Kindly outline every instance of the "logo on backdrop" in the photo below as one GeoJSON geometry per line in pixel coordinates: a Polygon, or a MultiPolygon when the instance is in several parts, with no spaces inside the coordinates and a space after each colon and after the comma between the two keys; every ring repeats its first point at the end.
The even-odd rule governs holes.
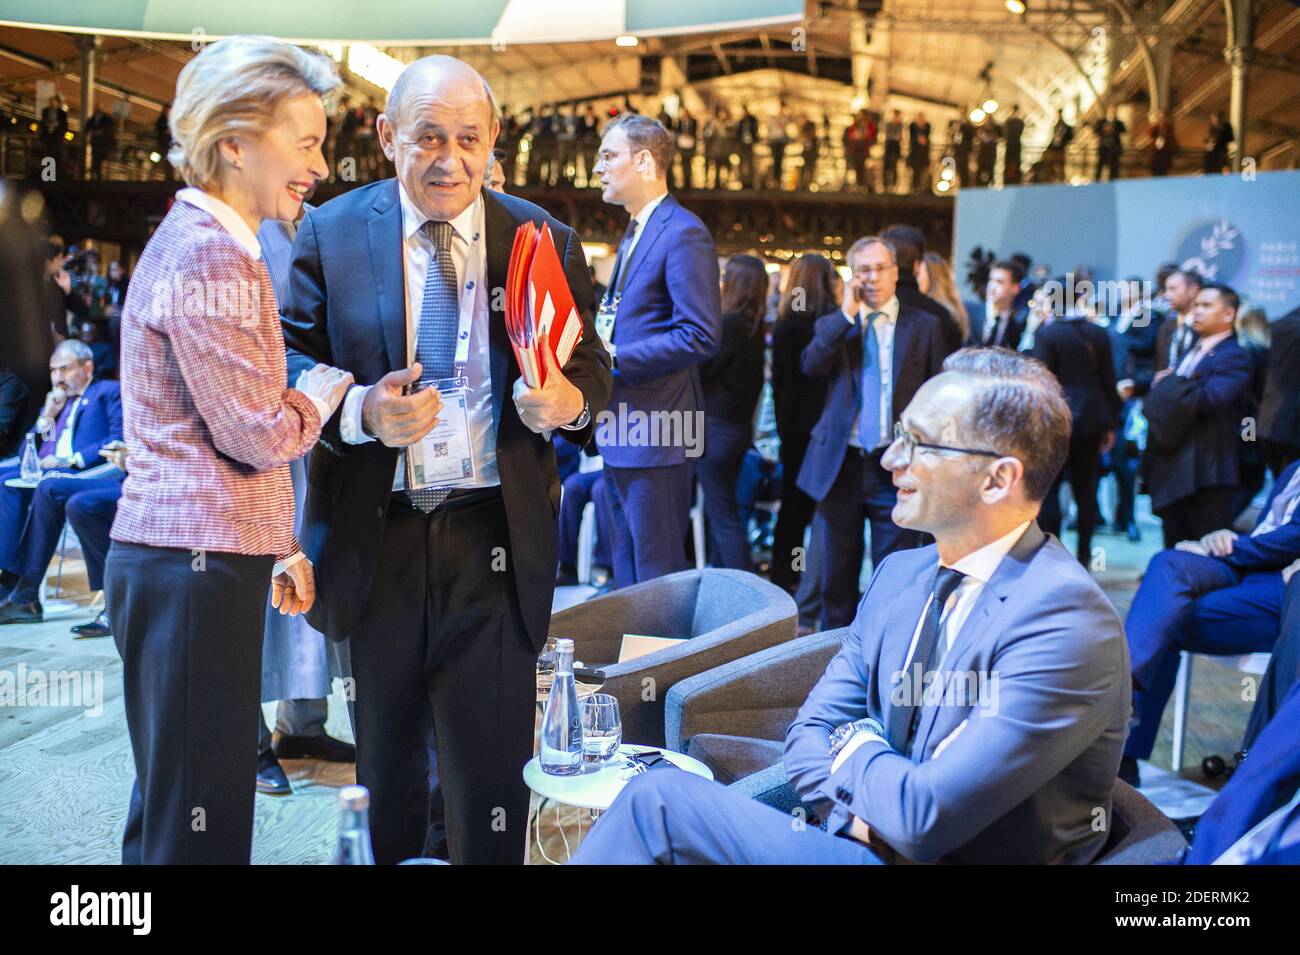
{"type": "Polygon", "coordinates": [[[1225,219],[1200,222],[1189,229],[1178,244],[1174,257],[1185,269],[1195,269],[1206,281],[1232,284],[1245,264],[1245,243],[1238,228],[1225,219]]]}

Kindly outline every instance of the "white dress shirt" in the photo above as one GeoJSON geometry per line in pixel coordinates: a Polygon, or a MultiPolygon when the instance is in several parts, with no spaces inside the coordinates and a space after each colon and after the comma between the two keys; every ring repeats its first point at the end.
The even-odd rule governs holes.
{"type": "MultiPolygon", "coordinates": [[[[464,374],[468,379],[468,426],[474,465],[474,481],[459,487],[491,487],[500,484],[496,458],[496,424],[493,417],[489,330],[490,311],[488,294],[486,236],[474,236],[474,223],[482,221],[482,195],[450,222],[452,229],[451,253],[459,285],[466,281],[471,247],[479,257],[476,268],[480,277],[474,296],[474,313],[471,325],[468,361],[464,374]]],[[[402,247],[405,288],[406,358],[408,367],[415,359],[416,337],[426,277],[434,254],[434,246],[422,228],[427,219],[411,202],[403,186],[398,184],[402,216],[402,247]]],[[[345,398],[340,423],[340,435],[347,444],[360,444],[375,440],[362,426],[362,410],[365,396],[371,386],[354,386],[345,398]]],[[[392,490],[404,490],[406,462],[404,451],[399,457],[392,490]]]]}
{"type": "MultiPolygon", "coordinates": [[[[876,336],[880,360],[880,430],[882,446],[892,440],[893,409],[892,404],[892,349],[901,302],[894,296],[878,309],[871,309],[864,305],[860,307],[858,315],[865,316],[874,312],[878,313],[871,324],[876,336]]],[[[858,448],[862,447],[859,435],[860,407],[848,437],[848,446],[858,448]]],[[[858,326],[858,316],[846,317],[851,324],[858,326]]],[[[864,340],[863,349],[865,361],[866,348],[864,340]]]]}
{"type": "MultiPolygon", "coordinates": [[[[965,576],[955,590],[949,596],[940,619],[941,642],[937,647],[939,664],[955,643],[980,594],[1002,561],[1024,534],[1031,522],[1025,521],[1002,537],[987,544],[950,565],[965,576]]],[[[862,731],[855,735],[843,748],[834,760],[832,770],[837,770],[858,747],[873,739],[885,742],[878,734],[862,731]]],[[[923,626],[933,599],[932,593],[924,605],[918,618],[902,669],[904,673],[910,669],[923,626]]]]}
{"type": "Polygon", "coordinates": [[[665,191],[651,200],[632,218],[636,220],[637,226],[627,250],[620,271],[625,271],[634,250],[645,230],[645,227],[653,213],[667,196],[669,192],[665,191]]]}
{"type": "Polygon", "coordinates": [[[1232,329],[1201,339],[1197,346],[1190,350],[1181,361],[1176,373],[1181,377],[1188,377],[1193,373],[1204,357],[1220,343],[1232,335],[1232,329]]]}

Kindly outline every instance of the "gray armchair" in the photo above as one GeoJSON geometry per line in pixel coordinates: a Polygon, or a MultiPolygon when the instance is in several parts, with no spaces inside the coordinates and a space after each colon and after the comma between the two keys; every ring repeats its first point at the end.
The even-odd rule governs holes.
{"type": "Polygon", "coordinates": [[[575,659],[596,673],[585,678],[602,682],[602,690],[619,699],[625,741],[665,747],[665,699],[678,682],[763,649],[790,641],[797,635],[797,607],[787,592],[751,573],[722,569],[689,570],[627,587],[556,613],[551,618],[550,635],[575,639],[575,659]],[[623,634],[686,638],[686,642],[624,663],[616,663],[623,634]]]}
{"type": "Polygon", "coordinates": [[[1175,861],[1187,844],[1176,825],[1140,792],[1121,780],[1116,779],[1112,795],[1112,823],[1110,837],[1094,864],[1103,865],[1155,865],[1175,861]]]}

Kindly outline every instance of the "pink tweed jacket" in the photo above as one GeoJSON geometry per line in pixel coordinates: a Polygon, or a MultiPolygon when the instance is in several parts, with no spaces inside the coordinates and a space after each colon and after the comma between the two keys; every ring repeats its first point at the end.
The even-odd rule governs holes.
{"type": "Polygon", "coordinates": [[[294,501],[288,463],[306,453],[318,440],[322,421],[308,396],[287,386],[285,352],[277,307],[267,268],[209,212],[178,198],[147,245],[133,275],[122,311],[120,375],[129,469],[111,533],[114,540],[157,546],[285,558],[299,550],[294,535],[294,501]]]}

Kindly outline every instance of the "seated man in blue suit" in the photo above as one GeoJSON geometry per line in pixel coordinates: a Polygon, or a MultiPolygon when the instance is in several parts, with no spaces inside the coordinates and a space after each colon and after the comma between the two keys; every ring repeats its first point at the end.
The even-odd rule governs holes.
{"type": "Polygon", "coordinates": [[[1300,729],[1300,684],[1293,687],[1272,720],[1263,729],[1247,757],[1198,822],[1192,843],[1181,860],[1185,864],[1300,864],[1300,747],[1296,742],[1300,729]]]}
{"type": "Polygon", "coordinates": [[[1113,784],[1129,713],[1128,659],[1119,618],[1095,581],[1058,541],[1039,530],[1034,519],[1068,452],[1070,415],[1060,387],[1040,362],[1002,350],[969,348],[947,359],[944,373],[923,385],[907,408],[885,462],[901,492],[893,516],[902,527],[934,534],[936,545],[891,554],[878,568],[845,640],[787,732],[784,765],[794,790],[827,823],[825,832],[694,775],[658,768],[633,780],[591,831],[574,859],[579,862],[870,863],[884,861],[995,863],[1089,863],[1106,842],[1113,784]]]}
{"type": "Polygon", "coordinates": [[[667,177],[675,149],[673,137],[657,120],[636,114],[625,114],[607,124],[594,169],[605,202],[623,207],[632,216],[617,253],[613,273],[596,315],[596,329],[613,360],[613,390],[607,411],[596,418],[595,439],[602,456],[613,525],[613,565],[616,586],[621,587],[687,569],[686,542],[695,459],[702,453],[703,400],[698,364],[718,352],[721,330],[719,270],[714,240],[705,225],[667,192],[667,177]]]}
{"type": "Polygon", "coordinates": [[[1150,561],[1126,618],[1126,629],[1133,669],[1135,720],[1124,749],[1121,777],[1134,786],[1138,783],[1137,760],[1150,758],[1164,708],[1174,687],[1181,651],[1226,655],[1271,651],[1278,635],[1284,591],[1283,569],[1300,555],[1300,465],[1289,465],[1276,482],[1251,534],[1242,537],[1229,529],[1214,530],[1197,541],[1185,541],[1156,554],[1150,561]]]}
{"type": "MultiPolygon", "coordinates": [[[[100,452],[106,445],[123,437],[122,413],[119,384],[115,381],[95,380],[93,357],[88,346],[76,339],[66,339],[56,347],[49,362],[52,386],[32,433],[37,437],[42,468],[47,471],[80,472],[103,463],[100,452]]],[[[0,470],[0,594],[5,594],[16,586],[22,568],[19,553],[19,545],[33,497],[32,489],[7,487],[2,483],[19,474],[18,466],[0,470]]],[[[39,617],[39,609],[28,604],[27,611],[39,617]]]]}
{"type": "Polygon", "coordinates": [[[863,530],[869,519],[873,568],[894,551],[921,546],[923,535],[897,526],[890,516],[897,492],[880,460],[893,439],[893,426],[922,383],[938,373],[949,350],[942,320],[922,309],[901,305],[896,294],[899,273],[894,245],[884,238],[870,237],[857,240],[846,253],[853,276],[845,286],[841,308],[816,320],[813,338],[801,355],[801,366],[807,376],[829,379],[824,412],[814,427],[796,484],[817,503],[813,530],[826,557],[821,566],[824,629],[843,627],[851,621],[860,595],[859,582],[864,551],[863,530]]]}

